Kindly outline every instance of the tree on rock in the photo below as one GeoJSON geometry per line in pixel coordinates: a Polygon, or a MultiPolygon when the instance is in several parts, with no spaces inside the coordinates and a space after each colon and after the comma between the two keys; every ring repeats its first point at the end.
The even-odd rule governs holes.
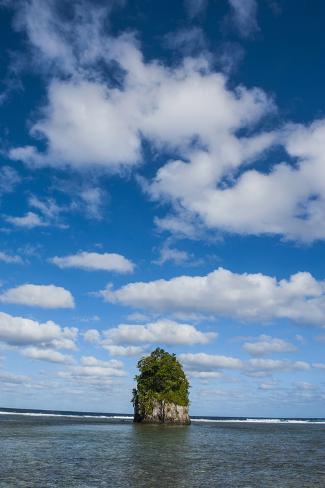
{"type": "Polygon", "coordinates": [[[175,354],[171,354],[158,347],[150,355],[139,360],[138,365],[139,373],[135,378],[137,384],[137,388],[133,390],[134,422],[159,423],[169,423],[186,424],[190,423],[188,411],[189,401],[189,383],[181,365],[177,359],[175,354]]]}

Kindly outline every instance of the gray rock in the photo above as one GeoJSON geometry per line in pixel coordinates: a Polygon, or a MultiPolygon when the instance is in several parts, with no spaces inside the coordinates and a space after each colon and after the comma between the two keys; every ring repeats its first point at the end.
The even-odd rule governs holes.
{"type": "Polygon", "coordinates": [[[187,425],[191,423],[190,421],[189,412],[188,406],[183,406],[172,403],[165,402],[161,402],[155,401],[151,414],[143,414],[140,410],[137,402],[135,402],[134,422],[148,423],[155,424],[178,424],[187,425]]]}

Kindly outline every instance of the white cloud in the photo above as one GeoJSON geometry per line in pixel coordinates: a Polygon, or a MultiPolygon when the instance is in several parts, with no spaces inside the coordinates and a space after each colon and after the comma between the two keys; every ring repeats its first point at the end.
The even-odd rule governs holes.
{"type": "Polygon", "coordinates": [[[33,359],[56,363],[70,364],[73,363],[73,359],[70,355],[62,354],[61,352],[54,350],[50,348],[43,348],[32,346],[26,348],[22,350],[22,354],[27,357],[33,359]]]}
{"type": "Polygon", "coordinates": [[[314,363],[312,364],[313,368],[320,369],[325,369],[325,363],[321,363],[317,362],[318,363],[314,363]]]}
{"type": "Polygon", "coordinates": [[[101,212],[103,204],[104,198],[104,194],[103,190],[98,187],[86,187],[79,193],[80,199],[84,202],[85,208],[89,216],[98,220],[101,216],[101,212]]]}
{"type": "Polygon", "coordinates": [[[73,340],[77,334],[77,328],[62,328],[51,320],[44,323],[18,316],[12,316],[6,313],[0,312],[0,341],[4,342],[10,345],[18,346],[39,345],[47,346],[56,344],[56,342],[65,339],[73,340]]]}
{"type": "Polygon", "coordinates": [[[133,312],[135,313],[128,314],[126,318],[127,318],[128,321],[137,322],[147,322],[149,321],[149,317],[146,315],[142,313],[138,312],[133,312]]]}
{"type": "Polygon", "coordinates": [[[1,370],[0,371],[0,383],[17,385],[25,384],[30,381],[31,378],[27,376],[13,374],[13,373],[1,370]]]}
{"type": "Polygon", "coordinates": [[[0,179],[0,196],[4,194],[12,192],[21,181],[22,179],[18,172],[13,168],[9,166],[2,166],[1,168],[0,179]]]}
{"type": "Polygon", "coordinates": [[[278,387],[279,382],[275,380],[271,380],[271,381],[264,382],[259,385],[259,389],[264,390],[272,390],[278,387]]]}
{"type": "Polygon", "coordinates": [[[6,216],[6,221],[15,226],[30,229],[36,227],[46,226],[47,225],[39,216],[39,215],[33,212],[29,211],[25,215],[20,217],[6,216]]]}
{"type": "Polygon", "coordinates": [[[300,382],[295,382],[294,384],[297,389],[301,391],[312,391],[316,389],[316,386],[313,384],[308,382],[302,381],[298,381],[300,382]]]}
{"type": "Polygon", "coordinates": [[[81,322],[86,323],[93,322],[97,322],[101,320],[99,316],[97,315],[91,315],[93,316],[88,316],[77,319],[81,322]]]}
{"type": "Polygon", "coordinates": [[[282,339],[276,338],[266,335],[262,335],[254,342],[245,342],[243,346],[244,350],[253,356],[262,356],[266,355],[270,353],[287,352],[294,352],[298,350],[294,345],[289,342],[282,339]]]}
{"type": "Polygon", "coordinates": [[[31,195],[28,200],[29,207],[38,212],[29,211],[23,216],[19,217],[7,216],[5,217],[6,221],[18,227],[26,228],[27,229],[37,227],[42,227],[55,226],[63,229],[68,227],[68,225],[61,222],[60,218],[62,213],[72,209],[68,206],[59,206],[53,198],[47,198],[41,199],[34,195],[31,195]]]}
{"type": "MultiPolygon", "coordinates": [[[[80,32],[81,38],[73,41],[77,46],[66,45],[60,28],[51,33],[52,22],[33,30],[34,35],[29,38],[39,49],[44,50],[40,40],[45,29],[56,47],[54,57],[62,56],[61,65],[65,62],[70,68],[71,79],[60,80],[58,76],[51,82],[48,92],[48,103],[43,116],[32,128],[31,135],[43,137],[48,143],[48,153],[39,153],[33,145],[12,149],[9,155],[14,159],[20,159],[30,164],[71,164],[78,167],[95,164],[117,171],[124,167],[131,167],[142,161],[141,144],[143,139],[149,140],[153,145],[159,147],[165,145],[180,149],[186,158],[195,137],[204,145],[212,141],[217,145],[230,132],[251,124],[273,109],[273,105],[263,91],[255,88],[249,90],[241,86],[233,91],[227,88],[227,80],[223,74],[213,72],[205,55],[185,58],[179,66],[171,68],[155,61],[146,63],[134,37],[125,34],[116,38],[104,37],[98,17],[92,25],[93,49],[85,64],[83,43],[84,35],[80,32]],[[107,85],[99,72],[94,76],[100,61],[107,63],[116,62],[124,73],[119,87],[107,85]],[[62,49],[62,41],[67,48],[62,49]]],[[[51,57],[53,53],[47,51],[46,56],[51,57]]]]}
{"type": "Polygon", "coordinates": [[[198,330],[192,325],[176,322],[172,320],[161,319],[155,322],[143,325],[133,324],[121,324],[114,328],[110,329],[105,332],[105,336],[104,345],[122,345],[142,343],[148,343],[172,345],[180,345],[205,344],[218,336],[213,332],[202,332],[198,330]]]}
{"type": "Polygon", "coordinates": [[[120,361],[114,359],[112,360],[107,361],[101,360],[93,356],[83,356],[80,361],[81,366],[95,367],[112,368],[117,368],[119,369],[123,367],[123,363],[120,361]]]}
{"type": "Polygon", "coordinates": [[[239,371],[254,377],[265,376],[269,375],[277,371],[305,371],[310,369],[309,363],[302,361],[293,361],[255,358],[247,360],[243,360],[238,358],[227,356],[207,354],[205,353],[184,353],[179,356],[185,367],[195,371],[202,371],[230,369],[239,371]]]}
{"type": "Polygon", "coordinates": [[[89,329],[83,333],[84,340],[90,343],[96,343],[100,341],[100,332],[96,329],[89,329]]]}
{"type": "Polygon", "coordinates": [[[223,373],[219,371],[190,371],[189,373],[191,377],[197,378],[205,380],[210,379],[218,379],[223,378],[223,373]]]}
{"type": "Polygon", "coordinates": [[[110,90],[99,83],[86,81],[74,82],[68,82],[53,81],[50,86],[48,95],[49,99],[49,105],[47,109],[47,117],[33,126],[32,134],[39,134],[46,138],[49,142],[50,151],[47,156],[37,153],[33,147],[16,148],[12,150],[10,154],[13,159],[20,159],[33,164],[58,164],[58,162],[68,163],[77,166],[86,166],[92,163],[117,170],[122,166],[133,165],[140,160],[140,138],[127,101],[124,93],[117,90],[110,90]]]}
{"type": "Polygon", "coordinates": [[[0,261],[4,262],[8,264],[22,264],[23,262],[22,258],[20,256],[16,255],[11,255],[4,252],[0,251],[0,261]]]}
{"type": "Polygon", "coordinates": [[[261,373],[265,373],[275,371],[298,370],[310,370],[310,364],[304,361],[299,361],[277,360],[271,359],[253,358],[246,361],[248,368],[261,373]]]}
{"type": "Polygon", "coordinates": [[[187,237],[191,239],[194,239],[198,237],[199,234],[197,226],[201,224],[195,225],[196,224],[190,220],[190,217],[188,214],[184,216],[180,215],[171,215],[161,218],[155,217],[154,222],[157,227],[160,231],[167,231],[178,237],[187,237]]]}
{"type": "Polygon", "coordinates": [[[161,313],[171,313],[198,314],[220,316],[229,316],[243,320],[260,320],[265,321],[284,318],[309,324],[323,325],[325,321],[325,285],[323,281],[317,281],[309,272],[299,272],[286,279],[278,280],[273,277],[261,274],[237,274],[223,268],[219,268],[205,276],[181,276],[166,280],[130,283],[116,290],[109,287],[99,293],[108,301],[155,311],[161,313]]]}
{"type": "Polygon", "coordinates": [[[256,0],[228,0],[232,10],[231,20],[241,36],[244,37],[249,37],[251,34],[255,33],[258,29],[257,21],[256,17],[257,13],[257,5],[256,0]]]}
{"type": "Polygon", "coordinates": [[[295,340],[301,344],[304,344],[306,342],[304,337],[302,335],[298,334],[295,335],[295,340]]]}
{"type": "Polygon", "coordinates": [[[53,346],[58,349],[76,350],[77,348],[76,344],[76,340],[78,333],[78,329],[74,327],[70,328],[66,327],[64,329],[64,334],[57,338],[52,341],[53,346]]]}
{"type": "Polygon", "coordinates": [[[92,356],[85,356],[80,359],[80,364],[75,366],[71,366],[65,371],[60,372],[59,376],[63,378],[73,378],[81,380],[89,378],[92,381],[97,382],[104,379],[103,387],[105,384],[105,380],[114,377],[121,377],[126,376],[126,372],[123,369],[123,362],[115,360],[106,361],[100,360],[92,356]]]}
{"type": "Polygon", "coordinates": [[[144,353],[146,349],[145,347],[137,346],[130,346],[112,345],[106,344],[104,340],[104,342],[102,346],[110,355],[117,356],[135,356],[139,357],[140,356],[144,353]]]}
{"type": "MultiPolygon", "coordinates": [[[[258,129],[258,123],[275,110],[274,104],[262,89],[239,86],[231,88],[225,75],[215,71],[207,54],[203,52],[195,57],[187,56],[176,66],[170,67],[156,60],[147,63],[134,36],[123,34],[115,38],[105,34],[103,27],[108,11],[103,8],[84,9],[79,3],[71,9],[72,22],[65,21],[57,14],[51,2],[32,1],[20,14],[20,27],[26,30],[29,41],[36,53],[35,59],[51,73],[53,81],[49,84],[47,105],[31,130],[31,135],[44,140],[48,150],[39,153],[35,146],[12,148],[10,156],[34,165],[72,165],[78,168],[94,164],[118,173],[143,161],[141,150],[143,140],[150,143],[152,149],[162,155],[173,152],[176,158],[166,161],[146,187],[152,198],[173,204],[172,214],[156,220],[162,228],[193,228],[193,220],[211,230],[243,234],[271,234],[306,242],[325,238],[325,185],[324,160],[325,120],[321,119],[307,126],[289,125],[266,133],[258,129]],[[120,69],[121,74],[118,86],[104,74],[99,67],[110,65],[113,60],[120,69]],[[265,158],[268,149],[281,145],[286,153],[281,161],[265,158]],[[189,222],[180,223],[179,215],[189,214],[189,222]]],[[[243,36],[257,29],[256,16],[257,4],[255,0],[230,0],[232,19],[243,36]]],[[[37,214],[30,212],[22,217],[8,217],[13,224],[28,227],[45,225],[37,214]]],[[[99,196],[94,193],[87,196],[95,214],[99,196]]],[[[201,10],[205,2],[188,2],[195,11],[201,10]]]]}
{"type": "Polygon", "coordinates": [[[160,254],[158,259],[152,262],[155,264],[162,265],[166,263],[167,262],[172,262],[176,264],[177,265],[183,264],[184,262],[188,261],[190,257],[189,255],[186,251],[180,250],[176,248],[171,247],[167,239],[163,245],[160,250],[159,253],[160,254]]]}
{"type": "Polygon", "coordinates": [[[198,367],[210,369],[227,369],[242,370],[245,363],[241,359],[227,356],[206,354],[207,353],[184,353],[179,355],[180,360],[188,367],[194,369],[198,367]]]}
{"type": "Polygon", "coordinates": [[[102,254],[94,252],[80,252],[80,253],[63,257],[54,256],[50,261],[61,268],[78,268],[88,270],[97,270],[112,271],[122,273],[132,272],[134,268],[134,264],[123,256],[115,253],[102,253],[102,254]]]}
{"type": "Polygon", "coordinates": [[[10,303],[21,304],[29,306],[36,306],[44,308],[74,308],[74,300],[72,294],[64,288],[53,285],[43,285],[25,284],[14,288],[12,288],[5,291],[0,295],[0,301],[4,303],[10,303]]]}
{"type": "Polygon", "coordinates": [[[104,331],[100,331],[96,329],[90,329],[84,332],[84,339],[88,342],[100,345],[103,348],[111,355],[122,356],[139,356],[144,353],[150,344],[179,345],[205,344],[219,336],[216,332],[202,332],[192,325],[165,319],[155,321],[143,325],[137,324],[120,324],[116,327],[104,331]]]}
{"type": "MultiPolygon", "coordinates": [[[[325,237],[324,217],[325,213],[325,175],[323,171],[325,130],[325,118],[307,126],[289,126],[283,129],[282,133],[264,135],[258,139],[228,141],[233,153],[228,155],[234,163],[224,163],[224,155],[218,154],[213,149],[203,152],[193,151],[188,162],[183,159],[169,162],[159,170],[151,185],[149,191],[154,198],[164,198],[174,204],[176,209],[180,208],[199,218],[207,228],[241,234],[277,234],[289,239],[310,242],[325,237]],[[273,165],[267,173],[250,168],[247,162],[258,149],[262,152],[276,142],[283,144],[288,156],[289,162],[279,162],[273,165]],[[241,166],[246,159],[246,168],[236,177],[233,168],[241,166]],[[245,144],[250,145],[251,157],[245,155],[245,144]],[[294,167],[289,161],[297,160],[298,164],[294,167]],[[277,199],[271,197],[276,193],[277,199]]],[[[224,144],[218,147],[219,153],[224,144]]]]}
{"type": "Polygon", "coordinates": [[[37,197],[33,194],[29,199],[29,205],[34,208],[36,209],[48,219],[56,219],[62,210],[62,208],[58,206],[54,199],[49,198],[51,199],[42,200],[37,197]]]}
{"type": "Polygon", "coordinates": [[[51,73],[69,75],[79,73],[80,77],[88,69],[92,71],[92,63],[103,56],[103,38],[109,15],[114,8],[124,6],[125,0],[113,0],[106,2],[104,7],[99,7],[92,2],[84,1],[71,4],[71,8],[66,16],[57,7],[57,1],[44,2],[40,0],[32,0],[27,2],[11,2],[12,6],[17,8],[14,28],[26,31],[28,39],[33,50],[34,58],[34,68],[38,67],[51,73]]]}
{"type": "MultiPolygon", "coordinates": [[[[178,30],[167,33],[164,37],[164,43],[165,47],[169,48],[172,52],[178,51],[184,56],[193,54],[201,52],[207,49],[207,44],[204,32],[201,28],[192,26],[193,27],[188,27],[182,28],[178,30]]],[[[198,4],[197,0],[196,0],[196,4],[198,4]]]]}

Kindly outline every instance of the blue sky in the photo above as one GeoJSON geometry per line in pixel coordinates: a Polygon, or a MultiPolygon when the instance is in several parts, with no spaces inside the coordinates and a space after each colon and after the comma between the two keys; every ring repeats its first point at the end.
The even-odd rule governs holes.
{"type": "Polygon", "coordinates": [[[323,2],[262,0],[114,1],[1,1],[0,127],[1,131],[0,362],[1,406],[125,412],[131,412],[130,395],[138,358],[159,346],[176,353],[190,378],[192,415],[324,416],[325,271],[324,254],[325,224],[325,197],[324,6],[323,2]]]}

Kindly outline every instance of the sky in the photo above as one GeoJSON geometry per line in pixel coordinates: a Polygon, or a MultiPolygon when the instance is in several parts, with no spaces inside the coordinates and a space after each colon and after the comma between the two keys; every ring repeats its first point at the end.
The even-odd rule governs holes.
{"type": "Polygon", "coordinates": [[[324,96],[325,4],[320,0],[176,0],[172,1],[98,0],[0,0],[0,130],[0,384],[0,407],[132,413],[131,397],[137,361],[158,346],[176,354],[190,379],[191,415],[302,417],[324,417],[325,373],[325,100],[324,96]]]}

